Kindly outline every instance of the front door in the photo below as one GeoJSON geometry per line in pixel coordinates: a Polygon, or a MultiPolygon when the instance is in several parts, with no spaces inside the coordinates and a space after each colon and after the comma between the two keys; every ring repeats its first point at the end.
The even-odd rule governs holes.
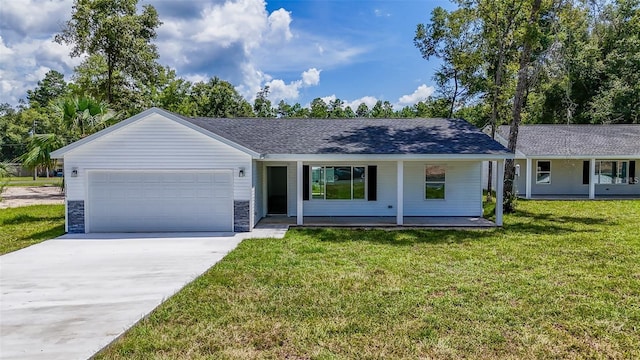
{"type": "Polygon", "coordinates": [[[267,167],[267,210],[268,214],[287,214],[287,167],[284,166],[267,167]]]}

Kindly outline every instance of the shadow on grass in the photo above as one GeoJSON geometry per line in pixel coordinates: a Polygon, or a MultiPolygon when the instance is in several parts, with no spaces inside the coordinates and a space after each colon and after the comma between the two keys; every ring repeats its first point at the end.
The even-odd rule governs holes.
{"type": "Polygon", "coordinates": [[[516,210],[515,214],[520,218],[524,217],[547,223],[546,226],[550,223],[560,223],[564,224],[573,223],[585,225],[596,225],[600,226],[607,225],[618,225],[618,222],[607,219],[591,217],[584,217],[565,215],[560,215],[549,213],[535,213],[522,210],[516,210]]]}
{"type": "Polygon", "coordinates": [[[55,221],[64,220],[64,215],[46,216],[35,216],[27,214],[18,214],[10,218],[8,218],[1,222],[2,224],[7,225],[19,225],[37,222],[44,221],[55,221]]]}
{"type": "Polygon", "coordinates": [[[294,229],[293,231],[299,232],[303,235],[311,236],[322,242],[344,243],[349,242],[366,242],[376,244],[388,244],[406,246],[420,243],[441,244],[457,244],[480,240],[489,237],[494,236],[497,230],[477,230],[473,231],[459,230],[418,230],[414,229],[400,230],[358,229],[349,230],[341,229],[323,228],[325,229],[294,229]]]}
{"type": "Polygon", "coordinates": [[[65,233],[64,224],[58,225],[48,229],[35,233],[31,234],[20,239],[21,240],[47,240],[59,237],[65,233]]]}
{"type": "Polygon", "coordinates": [[[533,217],[534,222],[518,222],[511,224],[505,224],[504,228],[467,230],[421,229],[392,230],[370,229],[358,229],[350,230],[330,228],[316,229],[294,229],[288,231],[296,231],[304,235],[312,236],[322,242],[344,243],[349,242],[365,242],[377,244],[387,244],[405,246],[421,243],[437,245],[444,244],[461,244],[495,238],[502,235],[524,236],[529,235],[561,235],[575,233],[598,232],[602,231],[599,227],[605,225],[611,225],[613,223],[597,219],[562,217],[562,219],[539,221],[533,217]],[[579,224],[595,225],[593,227],[581,228],[571,227],[571,222],[579,224]]]}

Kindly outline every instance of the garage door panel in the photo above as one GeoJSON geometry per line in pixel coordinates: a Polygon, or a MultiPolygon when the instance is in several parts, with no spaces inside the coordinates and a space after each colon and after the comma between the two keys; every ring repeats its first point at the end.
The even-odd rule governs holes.
{"type": "Polygon", "coordinates": [[[232,171],[92,171],[89,174],[89,194],[87,210],[89,219],[88,226],[90,232],[144,232],[167,231],[232,231],[233,197],[233,180],[232,171]]]}

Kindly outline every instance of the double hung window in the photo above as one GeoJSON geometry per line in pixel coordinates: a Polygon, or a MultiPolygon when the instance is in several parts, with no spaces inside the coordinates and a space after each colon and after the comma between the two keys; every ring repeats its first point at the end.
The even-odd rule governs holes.
{"type": "Polygon", "coordinates": [[[445,199],[446,174],[446,170],[443,166],[433,165],[427,165],[425,169],[425,199],[429,200],[436,199],[445,199]]]}
{"type": "Polygon", "coordinates": [[[311,199],[339,200],[364,200],[366,191],[365,186],[365,175],[366,171],[364,166],[311,166],[311,199]]]}

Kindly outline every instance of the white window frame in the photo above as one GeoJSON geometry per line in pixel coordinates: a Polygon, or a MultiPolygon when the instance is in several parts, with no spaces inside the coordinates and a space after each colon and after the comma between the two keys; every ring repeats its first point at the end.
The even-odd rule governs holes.
{"type": "Polygon", "coordinates": [[[629,160],[596,160],[595,172],[595,184],[602,185],[627,185],[629,176],[629,160]],[[602,163],[616,163],[617,174],[612,174],[611,181],[610,183],[601,183],[600,180],[602,173],[602,163]],[[621,164],[625,164],[626,176],[618,177],[621,173],[620,171],[622,168],[621,164]],[[620,182],[616,182],[615,179],[620,179],[620,182]]]}
{"type": "Polygon", "coordinates": [[[368,201],[368,183],[367,179],[368,173],[368,167],[365,165],[353,165],[347,164],[343,165],[309,165],[309,195],[309,201],[368,201]],[[333,199],[327,198],[327,168],[339,168],[350,167],[351,171],[350,198],[346,199],[333,199]],[[313,168],[322,168],[323,184],[323,190],[322,192],[323,198],[314,198],[313,193],[313,168]],[[363,168],[364,197],[362,198],[354,198],[354,168],[363,168]]]}
{"type": "Polygon", "coordinates": [[[552,172],[552,161],[550,160],[536,160],[536,169],[535,174],[536,180],[536,184],[545,185],[551,185],[552,181],[552,176],[551,178],[552,172]],[[541,162],[548,162],[549,164],[549,169],[548,171],[544,171],[540,170],[539,163],[541,162]],[[538,174],[548,174],[548,182],[543,182],[538,180],[539,178],[538,174]]]}
{"type": "Polygon", "coordinates": [[[425,177],[424,179],[423,192],[423,199],[426,201],[442,201],[446,200],[446,192],[447,184],[446,186],[447,173],[447,169],[445,165],[437,164],[428,164],[424,166],[424,171],[423,173],[425,177]],[[426,179],[427,169],[430,167],[441,167],[444,171],[444,181],[429,181],[426,179]],[[444,188],[443,197],[441,198],[427,198],[427,184],[442,184],[444,188]]]}

